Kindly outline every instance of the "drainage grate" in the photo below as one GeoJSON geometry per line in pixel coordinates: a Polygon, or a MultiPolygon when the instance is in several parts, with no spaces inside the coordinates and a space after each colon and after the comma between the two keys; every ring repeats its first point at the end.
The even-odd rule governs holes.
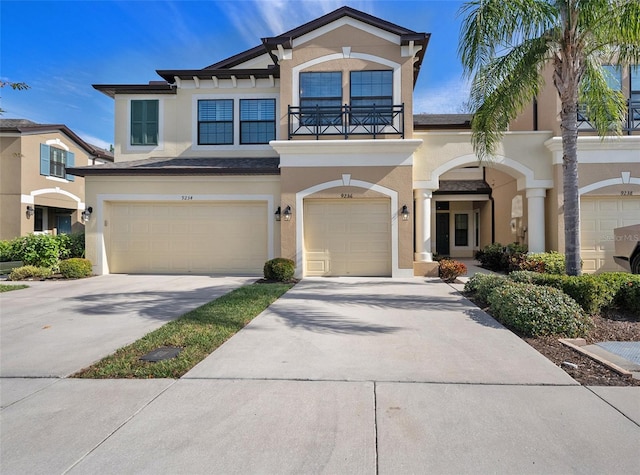
{"type": "Polygon", "coordinates": [[[595,344],[612,353],[623,358],[640,365],[640,342],[619,342],[612,341],[608,342],[603,342],[595,344]]]}
{"type": "Polygon", "coordinates": [[[182,348],[172,347],[161,347],[156,349],[155,349],[139,358],[140,360],[152,362],[156,362],[170,359],[174,358],[181,352],[182,348]]]}

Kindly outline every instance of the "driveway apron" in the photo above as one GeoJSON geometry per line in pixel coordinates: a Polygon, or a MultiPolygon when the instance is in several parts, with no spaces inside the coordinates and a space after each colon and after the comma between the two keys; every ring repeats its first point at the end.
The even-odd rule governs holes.
{"type": "Polygon", "coordinates": [[[72,281],[27,282],[30,288],[0,294],[0,377],[64,377],[91,364],[121,347],[134,341],[171,320],[242,285],[255,281],[255,278],[234,277],[157,275],[107,275],[72,281]]]}
{"type": "Polygon", "coordinates": [[[292,379],[301,380],[381,381],[510,384],[575,384],[574,380],[520,339],[459,294],[456,290],[437,279],[427,283],[424,279],[319,278],[303,280],[243,330],[187,374],[185,378],[292,379]]]}

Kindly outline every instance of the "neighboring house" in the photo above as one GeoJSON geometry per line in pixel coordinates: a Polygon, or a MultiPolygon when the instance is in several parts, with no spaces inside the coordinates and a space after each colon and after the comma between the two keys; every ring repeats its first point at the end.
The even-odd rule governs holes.
{"type": "MultiPolygon", "coordinates": [[[[71,172],[86,177],[87,202],[96,217],[87,225],[87,253],[96,273],[191,273],[260,274],[265,260],[281,255],[297,262],[297,276],[345,275],[401,277],[433,273],[433,254],[470,258],[477,249],[493,242],[522,242],[533,251],[563,249],[561,144],[557,116],[558,102],[551,87],[511,128],[494,163],[479,164],[470,144],[470,115],[414,115],[413,90],[421,68],[438,66],[422,64],[430,35],[403,28],[346,6],[278,36],[262,39],[261,45],[201,69],[156,71],[165,80],[142,85],[94,85],[115,100],[115,162],[96,168],[75,167],[71,172]]],[[[583,209],[583,258],[588,272],[614,268],[612,228],[640,219],[640,118],[634,108],[625,137],[602,141],[588,132],[580,140],[580,179],[583,209]]],[[[632,76],[622,75],[623,92],[634,97],[640,89],[636,68],[632,76]]]]}
{"type": "Polygon", "coordinates": [[[16,119],[0,119],[0,239],[5,240],[33,233],[70,233],[83,230],[82,212],[86,210],[85,200],[84,179],[68,173],[68,167],[102,164],[113,161],[113,154],[88,144],[64,125],[37,124],[28,120],[16,119]]]}

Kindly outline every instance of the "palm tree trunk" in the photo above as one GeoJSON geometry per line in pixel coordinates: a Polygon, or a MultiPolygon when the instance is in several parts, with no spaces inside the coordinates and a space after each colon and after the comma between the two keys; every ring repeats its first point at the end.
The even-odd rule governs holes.
{"type": "Polygon", "coordinates": [[[565,253],[566,265],[566,271],[568,275],[580,275],[581,271],[580,247],[580,202],[578,186],[578,168],[577,145],[578,140],[577,117],[577,91],[562,98],[561,125],[563,152],[563,184],[565,253]]]}

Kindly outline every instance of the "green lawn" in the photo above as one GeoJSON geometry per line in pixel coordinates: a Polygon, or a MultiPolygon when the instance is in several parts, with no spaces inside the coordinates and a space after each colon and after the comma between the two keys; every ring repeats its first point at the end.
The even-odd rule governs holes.
{"type": "Polygon", "coordinates": [[[72,377],[85,378],[179,378],[247,324],[290,288],[292,284],[267,283],[245,286],[231,292],[194,310],[150,333],[132,344],[121,349],[90,367],[77,373],[72,377]],[[150,351],[163,346],[181,347],[183,351],[175,358],[158,362],[139,361],[139,358],[150,351]]]}
{"type": "Polygon", "coordinates": [[[0,284],[0,293],[27,288],[29,287],[28,285],[20,284],[15,285],[5,284],[0,284]]]}

